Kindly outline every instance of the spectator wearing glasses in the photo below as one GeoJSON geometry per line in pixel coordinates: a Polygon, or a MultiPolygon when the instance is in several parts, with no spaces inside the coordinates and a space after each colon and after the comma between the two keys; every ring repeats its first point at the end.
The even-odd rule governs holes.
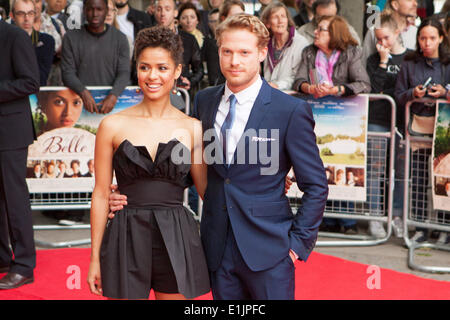
{"type": "Polygon", "coordinates": [[[303,50],[300,67],[297,73],[293,89],[299,92],[313,95],[318,98],[328,95],[343,96],[347,96],[356,95],[362,93],[369,93],[371,89],[369,78],[366,71],[361,64],[361,49],[358,45],[357,41],[352,37],[345,19],[339,16],[326,17],[321,18],[315,31],[315,38],[314,43],[303,50]],[[310,70],[315,70],[318,80],[315,84],[310,76],[310,70]]]}
{"type": "Polygon", "coordinates": [[[50,35],[34,30],[33,26],[35,21],[36,11],[34,0],[15,0],[12,5],[12,10],[10,14],[13,22],[27,33],[31,38],[35,51],[39,66],[40,80],[40,86],[46,86],[52,64],[55,51],[55,40],[50,35]]]}
{"type": "MultiPolygon", "coordinates": [[[[358,45],[357,41],[353,38],[349,30],[347,22],[342,17],[336,16],[329,17],[325,16],[319,20],[315,33],[314,43],[306,47],[303,51],[300,65],[293,88],[295,90],[304,94],[312,95],[316,98],[320,98],[328,95],[339,96],[347,96],[356,95],[362,93],[369,93],[371,90],[370,81],[366,71],[362,65],[361,58],[361,49],[358,45]]],[[[358,232],[355,219],[342,219],[324,218],[320,230],[322,231],[339,232],[343,228],[345,234],[355,234],[358,232]]],[[[343,212],[348,212],[352,208],[353,204],[342,203],[339,206],[343,212]]]]}

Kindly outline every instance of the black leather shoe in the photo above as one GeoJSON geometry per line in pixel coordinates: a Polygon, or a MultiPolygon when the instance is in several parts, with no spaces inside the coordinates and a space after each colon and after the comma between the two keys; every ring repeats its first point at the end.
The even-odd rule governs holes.
{"type": "Polygon", "coordinates": [[[33,276],[29,277],[26,277],[19,274],[10,272],[1,279],[0,280],[0,289],[12,289],[17,288],[23,285],[32,283],[34,282],[34,278],[33,276]]]}
{"type": "Polygon", "coordinates": [[[3,266],[5,267],[0,267],[0,273],[5,273],[9,272],[9,268],[10,270],[9,266],[3,266]]]}

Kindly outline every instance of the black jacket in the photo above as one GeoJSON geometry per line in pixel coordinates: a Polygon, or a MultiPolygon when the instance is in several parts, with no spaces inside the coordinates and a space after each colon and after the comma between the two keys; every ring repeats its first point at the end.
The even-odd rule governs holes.
{"type": "MultiPolygon", "coordinates": [[[[129,6],[129,10],[127,15],[127,19],[133,24],[134,28],[134,39],[136,39],[138,32],[143,29],[156,25],[156,21],[148,14],[144,12],[135,9],[129,6]]],[[[134,48],[133,53],[131,59],[132,63],[131,64],[131,83],[136,86],[137,83],[137,77],[136,62],[134,58],[134,48]]]]}
{"type": "Polygon", "coordinates": [[[301,26],[310,22],[310,21],[308,18],[308,16],[305,5],[303,2],[300,6],[298,13],[293,19],[297,27],[301,27],[301,26]]]}
{"type": "Polygon", "coordinates": [[[0,42],[2,45],[0,52],[0,59],[1,63],[0,72],[0,151],[17,149],[26,147],[33,142],[36,137],[32,120],[29,99],[29,95],[39,92],[39,70],[34,48],[27,33],[16,26],[10,25],[2,20],[0,20],[0,42]]]}
{"type": "Polygon", "coordinates": [[[204,73],[202,62],[202,57],[200,48],[196,39],[193,35],[179,29],[178,32],[182,40],[184,49],[183,56],[183,65],[182,76],[188,78],[191,83],[191,88],[195,88],[199,84],[203,77],[204,73]]]}
{"type": "Polygon", "coordinates": [[[208,82],[209,86],[215,86],[220,84],[225,83],[225,79],[220,69],[219,57],[217,44],[216,39],[209,37],[205,37],[204,42],[202,49],[203,61],[205,61],[208,74],[208,82]]]}
{"type": "Polygon", "coordinates": [[[139,31],[145,28],[147,28],[155,25],[153,20],[152,20],[151,16],[144,12],[135,9],[130,6],[129,7],[129,11],[127,15],[127,20],[128,20],[133,24],[134,28],[134,37],[136,38],[137,35],[139,31]]]}

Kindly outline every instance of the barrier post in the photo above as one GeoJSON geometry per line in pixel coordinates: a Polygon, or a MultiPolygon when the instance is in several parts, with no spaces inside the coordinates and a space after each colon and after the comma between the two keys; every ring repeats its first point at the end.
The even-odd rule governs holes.
{"type": "MultiPolygon", "coordinates": [[[[408,227],[412,226],[443,231],[450,232],[450,212],[440,210],[432,210],[430,198],[432,199],[430,195],[423,201],[422,208],[427,210],[427,219],[424,221],[419,221],[413,212],[416,208],[412,205],[412,199],[411,195],[413,191],[412,184],[412,169],[414,165],[422,164],[426,167],[426,163],[420,161],[420,157],[413,157],[411,160],[411,144],[421,144],[427,146],[431,149],[432,145],[432,138],[424,136],[413,136],[407,128],[405,131],[405,154],[404,195],[403,193],[404,201],[403,215],[404,231],[403,236],[405,243],[408,248],[408,265],[410,268],[424,272],[435,273],[450,273],[450,267],[426,266],[418,264],[414,261],[414,253],[416,249],[423,248],[431,248],[450,252],[450,245],[440,245],[428,243],[418,243],[409,239],[408,227]],[[444,218],[440,223],[435,217],[439,214],[445,215],[446,212],[449,218],[447,223],[444,218]]],[[[405,127],[409,128],[411,108],[411,104],[415,102],[428,103],[432,102],[436,104],[436,100],[427,98],[415,99],[407,102],[405,106],[405,127]]],[[[432,160],[430,155],[430,162],[428,170],[424,170],[424,174],[428,174],[428,179],[429,183],[426,187],[426,193],[430,192],[432,185],[433,176],[431,174],[432,160]]],[[[420,195],[425,199],[425,194],[420,195]]]]}

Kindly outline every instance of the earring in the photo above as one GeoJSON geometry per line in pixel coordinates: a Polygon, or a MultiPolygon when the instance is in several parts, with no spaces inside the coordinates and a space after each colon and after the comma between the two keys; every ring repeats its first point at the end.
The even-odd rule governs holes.
{"type": "Polygon", "coordinates": [[[177,94],[178,90],[177,92],[177,85],[176,87],[177,79],[175,79],[174,84],[172,91],[173,94],[177,94]]]}

